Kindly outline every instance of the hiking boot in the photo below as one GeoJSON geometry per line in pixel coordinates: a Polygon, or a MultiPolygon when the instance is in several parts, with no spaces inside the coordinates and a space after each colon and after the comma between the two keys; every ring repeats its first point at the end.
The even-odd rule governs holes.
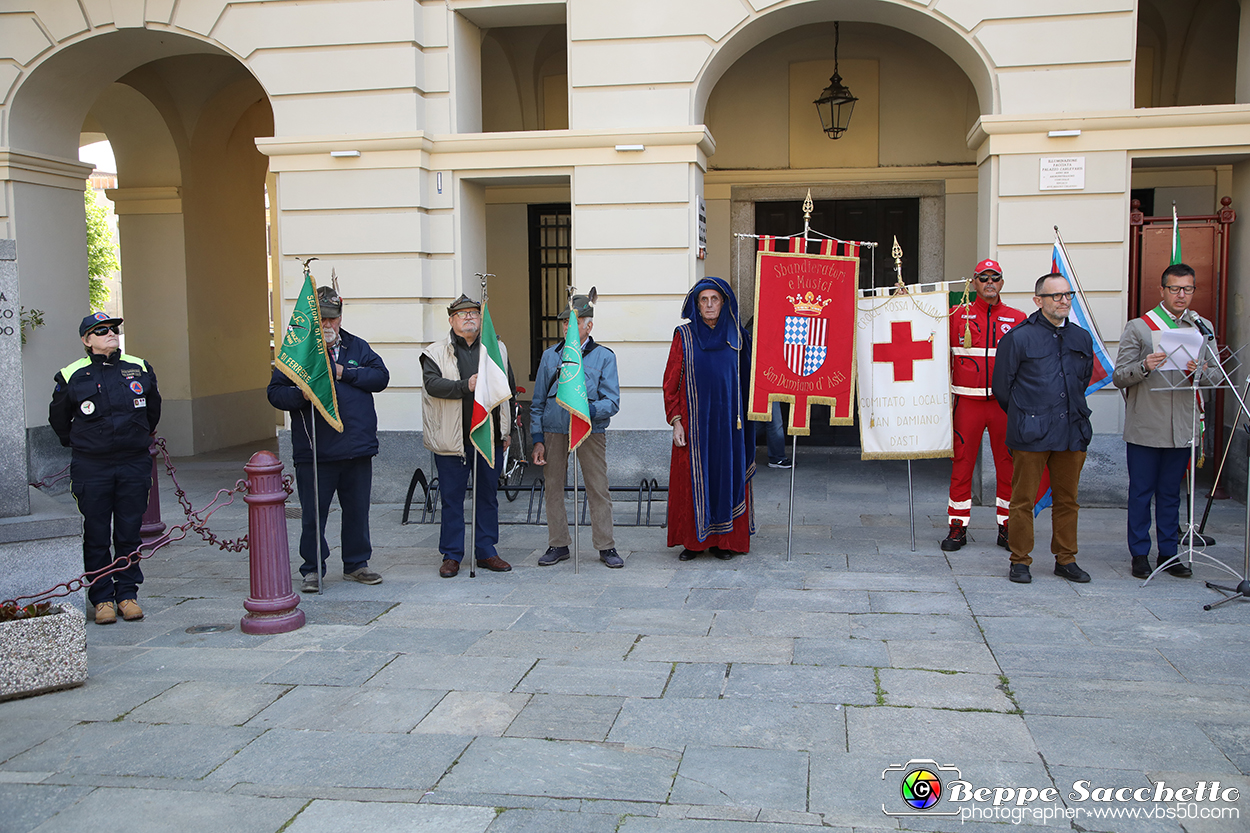
{"type": "Polygon", "coordinates": [[[126,599],[119,602],[118,606],[123,617],[127,621],[134,621],[143,619],[144,615],[143,611],[136,599],[126,599]]]}
{"type": "Polygon", "coordinates": [[[615,548],[611,548],[606,550],[600,551],[599,558],[608,568],[624,568],[624,562],[617,552],[615,548]]]}
{"type": "Polygon", "coordinates": [[[114,602],[104,602],[95,605],[95,623],[98,625],[106,625],[115,623],[117,618],[116,613],[116,608],[114,602]]]}
{"type": "Polygon", "coordinates": [[[569,547],[549,547],[544,554],[537,562],[539,566],[551,566],[570,558],[570,552],[569,547]]]}
{"type": "Polygon", "coordinates": [[[383,580],[382,576],[375,572],[369,570],[366,566],[351,572],[346,572],[342,575],[345,581],[353,581],[368,585],[374,585],[381,584],[383,580]]]}
{"type": "Polygon", "coordinates": [[[1008,531],[1008,522],[1004,521],[1003,523],[999,524],[996,544],[1000,547],[1009,550],[1008,531]]]}
{"type": "Polygon", "coordinates": [[[940,545],[942,551],[949,552],[957,551],[967,544],[967,533],[966,526],[961,522],[957,520],[950,521],[950,530],[947,538],[943,539],[940,545]]]}

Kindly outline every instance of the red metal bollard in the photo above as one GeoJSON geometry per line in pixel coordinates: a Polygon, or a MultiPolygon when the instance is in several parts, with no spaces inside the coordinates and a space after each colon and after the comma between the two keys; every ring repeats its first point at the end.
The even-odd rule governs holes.
{"type": "Polygon", "coordinates": [[[305,613],[298,609],[299,597],[293,592],[285,512],[286,493],[282,484],[283,463],[270,451],[261,451],[254,454],[245,468],[248,475],[249,487],[245,500],[249,507],[249,551],[251,595],[243,604],[249,612],[241,619],[241,631],[251,634],[276,634],[297,630],[305,624],[305,613]]]}
{"type": "Polygon", "coordinates": [[[141,534],[141,540],[146,543],[158,537],[165,532],[167,526],[162,522],[159,492],[159,478],[157,462],[157,458],[160,453],[154,439],[148,450],[152,460],[152,471],[148,505],[142,517],[141,534]]]}

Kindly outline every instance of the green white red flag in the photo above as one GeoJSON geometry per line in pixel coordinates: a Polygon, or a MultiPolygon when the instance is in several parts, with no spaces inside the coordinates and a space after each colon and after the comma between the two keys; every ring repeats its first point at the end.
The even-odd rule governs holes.
{"type": "Polygon", "coordinates": [[[564,346],[562,350],[559,378],[556,396],[557,403],[568,411],[570,416],[569,451],[573,451],[590,435],[592,426],[589,413],[577,314],[576,309],[570,308],[570,316],[564,346]]]}
{"type": "Polygon", "coordinates": [[[479,362],[470,434],[472,444],[491,466],[495,466],[495,444],[496,432],[493,415],[494,409],[511,398],[511,392],[499,343],[485,299],[482,305],[482,322],[480,336],[479,362]]]}
{"type": "Polygon", "coordinates": [[[1171,264],[1175,265],[1183,262],[1182,258],[1178,219],[1175,203],[1173,204],[1172,245],[1171,264]]]}

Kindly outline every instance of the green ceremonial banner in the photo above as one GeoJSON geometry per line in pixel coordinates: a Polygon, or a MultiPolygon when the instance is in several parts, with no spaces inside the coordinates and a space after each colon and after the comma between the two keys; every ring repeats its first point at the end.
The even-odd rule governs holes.
{"type": "Polygon", "coordinates": [[[590,435],[592,427],[588,407],[588,399],[583,366],[577,312],[571,307],[565,342],[561,355],[561,361],[556,399],[558,404],[567,410],[570,416],[569,451],[573,451],[590,435]]]}
{"type": "Polygon", "coordinates": [[[338,411],[333,369],[322,335],[321,320],[315,282],[306,268],[304,283],[293,310],[277,359],[277,368],[305,393],[330,426],[341,433],[344,427],[338,411]]]}

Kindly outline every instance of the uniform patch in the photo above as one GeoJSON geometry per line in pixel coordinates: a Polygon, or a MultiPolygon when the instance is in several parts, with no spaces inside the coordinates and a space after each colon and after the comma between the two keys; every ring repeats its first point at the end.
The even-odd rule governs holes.
{"type": "Polygon", "coordinates": [[[1011,328],[1011,323],[1005,323],[1000,326],[1003,333],[1007,333],[1011,328]]]}
{"type": "Polygon", "coordinates": [[[135,398],[134,401],[134,406],[137,410],[137,408],[146,408],[146,398],[135,398]]]}
{"type": "Polygon", "coordinates": [[[80,409],[83,414],[88,415],[92,414],[95,410],[95,406],[93,402],[89,400],[81,402],[80,409]]]}
{"type": "Polygon", "coordinates": [[[141,373],[141,371],[136,369],[126,369],[121,369],[121,373],[124,377],[128,379],[132,379],[138,377],[141,373]]]}
{"type": "Polygon", "coordinates": [[[142,394],[144,391],[143,387],[141,383],[137,381],[132,381],[129,386],[132,391],[136,394],[142,394]]]}
{"type": "Polygon", "coordinates": [[[92,317],[98,321],[103,321],[108,319],[108,315],[104,312],[98,312],[92,317]]]}

